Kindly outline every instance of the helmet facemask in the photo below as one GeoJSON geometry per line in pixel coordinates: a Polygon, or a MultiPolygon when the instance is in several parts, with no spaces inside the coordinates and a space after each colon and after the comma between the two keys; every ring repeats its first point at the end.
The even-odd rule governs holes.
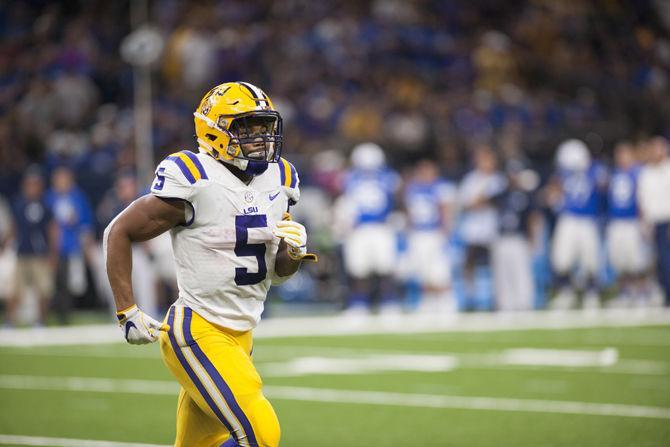
{"type": "MultiPolygon", "coordinates": [[[[282,122],[278,113],[273,111],[253,112],[240,116],[236,116],[229,125],[228,130],[230,137],[227,153],[231,157],[249,161],[278,162],[281,154],[282,132],[282,122]]],[[[226,116],[219,119],[225,122],[226,116]]]]}
{"type": "Polygon", "coordinates": [[[216,126],[225,130],[230,139],[225,150],[226,155],[230,158],[229,162],[245,173],[252,175],[259,175],[267,169],[269,163],[278,163],[281,154],[282,138],[282,121],[280,115],[274,111],[256,111],[234,117],[220,116],[216,126]]]}

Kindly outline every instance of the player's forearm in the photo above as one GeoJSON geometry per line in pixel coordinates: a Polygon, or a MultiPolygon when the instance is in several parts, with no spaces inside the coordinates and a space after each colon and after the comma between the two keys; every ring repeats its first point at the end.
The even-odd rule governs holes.
{"type": "Polygon", "coordinates": [[[286,243],[282,241],[280,244],[276,258],[275,265],[275,272],[278,276],[283,277],[290,276],[297,272],[302,262],[301,260],[294,260],[289,256],[286,243]]]}
{"type": "Polygon", "coordinates": [[[131,307],[135,302],[132,290],[132,283],[131,279],[132,267],[132,244],[131,239],[127,233],[118,225],[113,222],[106,229],[104,234],[105,260],[107,273],[112,290],[117,310],[120,311],[131,307]]]}

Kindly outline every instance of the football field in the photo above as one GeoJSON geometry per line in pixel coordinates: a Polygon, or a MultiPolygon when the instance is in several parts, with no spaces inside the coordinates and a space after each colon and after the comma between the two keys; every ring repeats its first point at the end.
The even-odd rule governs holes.
{"type": "MultiPolygon", "coordinates": [[[[448,330],[414,330],[413,322],[401,320],[394,323],[399,330],[352,330],[348,336],[337,332],[338,320],[332,320],[333,330],[314,331],[317,335],[259,336],[254,345],[254,360],[264,379],[265,391],[275,408],[282,426],[282,445],[291,447],[336,446],[670,446],[670,324],[649,322],[640,325],[584,324],[523,325],[510,321],[497,328],[493,315],[473,325],[458,325],[448,330]]],[[[138,347],[118,343],[78,344],[55,340],[0,347],[0,445],[120,447],[167,446],[173,441],[177,386],[161,362],[157,345],[138,347]]]]}

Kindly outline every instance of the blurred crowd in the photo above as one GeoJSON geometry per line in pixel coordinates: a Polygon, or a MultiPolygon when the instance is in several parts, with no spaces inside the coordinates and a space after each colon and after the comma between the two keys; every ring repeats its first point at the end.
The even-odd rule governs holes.
{"type": "MultiPolygon", "coordinates": [[[[515,202],[520,182],[532,205],[522,211],[522,232],[533,250],[550,241],[562,196],[560,175],[555,175],[555,149],[569,137],[584,140],[595,163],[612,164],[615,145],[629,140],[639,161],[646,161],[652,135],[670,135],[668,102],[670,66],[670,9],[664,1],[645,0],[633,2],[602,0],[566,3],[546,0],[416,1],[237,1],[197,2],[165,0],[148,2],[147,22],[163,37],[164,48],[152,72],[153,145],[155,162],[178,149],[195,148],[191,115],[202,94],[218,82],[246,79],[268,91],[284,118],[286,156],[298,167],[305,195],[299,208],[323,254],[323,261],[285,286],[279,294],[299,300],[320,299],[356,309],[372,295],[403,303],[452,293],[460,309],[505,307],[478,290],[493,290],[496,274],[509,280],[514,274],[478,268],[493,263],[498,253],[520,253],[518,239],[506,238],[507,248],[492,250],[504,232],[496,226],[519,216],[505,211],[503,202],[515,202]],[[353,147],[369,140],[383,147],[385,184],[394,185],[388,212],[398,258],[381,272],[391,281],[375,279],[375,288],[352,270],[345,227],[354,230],[356,218],[345,200],[348,188],[367,183],[350,157],[353,147]],[[442,198],[449,212],[445,258],[436,259],[429,274],[412,268],[412,246],[434,246],[430,238],[412,237],[408,231],[413,199],[434,194],[442,198]],[[493,202],[483,207],[477,190],[490,181],[481,170],[492,173],[493,202]],[[429,194],[411,180],[421,176],[446,179],[429,194]],[[431,283],[438,271],[449,271],[449,278],[431,283]],[[344,219],[339,228],[332,228],[333,214],[344,219]]],[[[4,251],[0,261],[4,273],[19,269],[0,284],[1,295],[12,298],[27,285],[34,285],[45,309],[50,298],[60,321],[67,322],[71,306],[103,306],[109,293],[102,279],[100,232],[119,210],[147,189],[137,176],[133,105],[133,70],[118,50],[133,28],[129,2],[25,0],[0,4],[0,194],[4,202],[0,226],[4,251]],[[34,254],[44,262],[21,262],[34,254]],[[37,236],[19,237],[34,226],[37,236]],[[53,272],[53,281],[44,280],[45,272],[53,272]]],[[[164,239],[136,250],[136,274],[145,275],[146,297],[158,307],[175,294],[170,264],[164,261],[170,243],[164,239]]],[[[567,271],[555,272],[549,249],[531,260],[533,307],[544,307],[550,286],[569,303],[567,271]]],[[[598,279],[585,279],[584,290],[600,294],[609,277],[606,251],[602,251],[598,279]]],[[[651,272],[654,243],[649,243],[647,275],[651,272]]],[[[599,212],[599,231],[604,229],[605,204],[599,212]]],[[[10,315],[17,300],[6,301],[10,315]]],[[[597,183],[605,191],[609,180],[597,183]]]]}

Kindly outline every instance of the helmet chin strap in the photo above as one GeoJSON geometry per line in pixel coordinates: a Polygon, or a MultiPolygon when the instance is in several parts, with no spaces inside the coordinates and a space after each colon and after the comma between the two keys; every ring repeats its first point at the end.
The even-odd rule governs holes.
{"type": "Polygon", "coordinates": [[[234,165],[243,172],[249,175],[255,176],[263,173],[267,170],[269,163],[266,161],[258,161],[235,158],[232,160],[232,164],[234,165]]]}
{"type": "MultiPolygon", "coordinates": [[[[230,164],[234,166],[244,173],[253,176],[259,175],[265,172],[268,168],[270,162],[264,161],[257,161],[238,158],[233,158],[229,160],[224,158],[217,158],[221,161],[230,164]]],[[[201,151],[206,153],[210,152],[213,148],[205,142],[198,139],[199,147],[201,151]]]]}

